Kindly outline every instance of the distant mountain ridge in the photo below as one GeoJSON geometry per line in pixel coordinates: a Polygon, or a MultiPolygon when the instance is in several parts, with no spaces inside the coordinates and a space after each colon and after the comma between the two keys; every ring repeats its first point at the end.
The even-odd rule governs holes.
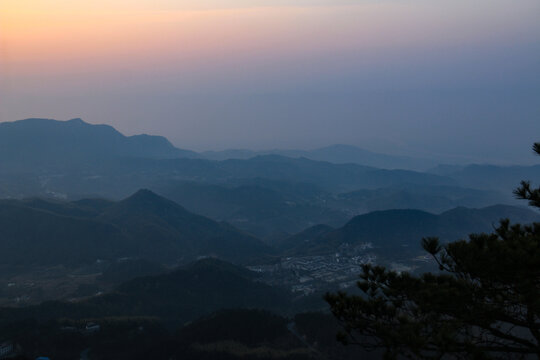
{"type": "Polygon", "coordinates": [[[156,184],[172,180],[177,180],[215,184],[236,184],[256,179],[287,182],[306,183],[316,186],[325,191],[338,193],[366,188],[373,189],[407,183],[421,185],[455,185],[453,178],[405,170],[386,170],[353,164],[337,164],[300,158],[291,158],[274,155],[256,157],[248,160],[226,160],[221,162],[208,160],[184,158],[164,159],[134,158],[114,158],[91,162],[78,161],[68,162],[58,160],[58,166],[45,163],[33,166],[23,162],[14,164],[11,168],[20,166],[19,172],[1,173],[7,167],[0,162],[0,197],[11,197],[20,198],[34,195],[61,194],[68,198],[76,199],[99,196],[117,199],[126,196],[141,188],[153,188],[156,184]]]}
{"type": "Polygon", "coordinates": [[[0,157],[5,162],[3,166],[20,162],[30,165],[60,165],[66,162],[70,164],[79,161],[95,161],[103,158],[124,157],[163,159],[178,158],[201,158],[220,161],[238,159],[247,160],[258,156],[275,155],[292,158],[304,158],[317,161],[323,161],[339,164],[349,163],[387,169],[425,170],[438,165],[432,160],[376,153],[355,146],[338,144],[312,150],[277,150],[262,151],[240,150],[208,151],[200,153],[175,147],[164,136],[143,135],[125,136],[111,126],[102,124],[96,125],[87,123],[79,118],[63,121],[41,118],[30,118],[16,121],[0,123],[0,151],[5,154],[12,154],[11,163],[9,158],[0,157]]]}
{"type": "Polygon", "coordinates": [[[373,152],[365,149],[350,145],[338,144],[310,150],[286,150],[278,149],[262,151],[255,151],[244,149],[232,149],[220,151],[207,151],[200,153],[202,157],[213,160],[248,159],[258,156],[269,155],[277,155],[294,158],[299,158],[303,157],[311,160],[331,162],[337,164],[342,164],[351,163],[368,166],[386,169],[399,169],[420,171],[426,170],[437,165],[436,161],[428,159],[416,158],[404,156],[391,155],[373,152]]]}
{"type": "Polygon", "coordinates": [[[66,121],[60,121],[49,119],[32,118],[18,121],[0,123],[0,159],[2,163],[1,168],[22,168],[30,166],[42,167],[46,165],[62,167],[68,165],[72,166],[77,164],[117,157],[161,158],[196,157],[197,153],[187,150],[182,150],[174,147],[165,137],[146,135],[125,136],[109,125],[95,125],[87,123],[78,118],[66,121]]]}
{"type": "Polygon", "coordinates": [[[419,185],[403,184],[392,187],[388,187],[371,190],[369,189],[362,189],[351,192],[339,194],[335,200],[338,203],[334,206],[341,209],[350,209],[353,213],[360,214],[374,211],[392,209],[419,209],[434,213],[439,213],[456,207],[463,206],[471,208],[480,208],[499,203],[511,204],[518,203],[516,199],[506,192],[488,191],[480,189],[473,189],[454,186],[441,186],[419,185]]]}
{"type": "Polygon", "coordinates": [[[436,215],[420,210],[406,209],[377,211],[355,217],[342,227],[337,229],[319,226],[311,229],[307,229],[283,242],[282,247],[292,249],[297,253],[321,253],[336,252],[341,245],[346,244],[354,246],[363,243],[371,243],[377,249],[387,252],[403,251],[404,247],[421,251],[420,242],[423,237],[437,236],[443,241],[453,241],[465,238],[471,233],[492,232],[498,221],[504,218],[508,218],[512,221],[522,223],[540,222],[540,214],[525,208],[502,205],[496,205],[478,209],[472,209],[460,207],[436,215]]]}
{"type": "Polygon", "coordinates": [[[339,226],[345,223],[351,217],[337,210],[328,209],[325,205],[327,194],[311,184],[299,183],[289,183],[259,179],[255,179],[235,186],[215,185],[201,183],[173,181],[159,186],[156,189],[159,193],[181,204],[191,211],[215,219],[223,220],[249,232],[264,240],[272,241],[276,236],[280,237],[283,233],[290,234],[295,233],[311,225],[322,222],[333,224],[339,226]]]}
{"type": "Polygon", "coordinates": [[[199,215],[191,213],[179,205],[147,190],[141,190],[124,200],[117,202],[96,201],[56,202],[41,200],[0,200],[0,226],[4,229],[0,233],[0,261],[4,264],[28,265],[81,264],[88,264],[100,259],[112,260],[123,257],[143,258],[160,262],[186,262],[201,256],[214,256],[236,262],[242,262],[271,253],[271,249],[255,237],[241,231],[226,223],[219,223],[199,215]]]}
{"type": "MultiPolygon", "coordinates": [[[[256,208],[262,203],[269,204],[281,219],[266,215],[257,217],[256,226],[267,227],[256,235],[269,238],[284,232],[291,234],[321,222],[338,227],[350,216],[380,209],[401,208],[418,208],[436,212],[459,206],[479,207],[499,203],[514,203],[509,191],[523,179],[537,179],[540,175],[540,166],[518,167],[506,167],[483,165],[432,168],[431,173],[406,170],[392,170],[357,164],[372,156],[367,151],[345,145],[337,145],[311,151],[284,151],[266,155],[249,151],[249,159],[209,160],[194,152],[177,149],[164,137],[142,135],[126,137],[108,125],[91,125],[79,119],[60,121],[44,119],[28,119],[9,123],[0,123],[0,198],[23,198],[31,196],[77,199],[100,197],[122,199],[142,188],[149,188],[183,203],[190,209],[216,219],[225,219],[238,225],[267,209],[256,208]],[[272,182],[303,184],[304,189],[314,188],[331,195],[343,194],[334,199],[326,195],[305,197],[300,201],[281,185],[278,190],[287,192],[286,197],[266,190],[276,190],[272,182]],[[184,195],[167,185],[173,182],[188,182],[215,186],[195,189],[206,200],[202,201],[184,195]],[[203,193],[209,189],[216,197],[211,199],[203,193]],[[238,190],[228,190],[230,186],[243,188],[237,199],[238,190]],[[280,221],[280,230],[269,229],[280,221]],[[245,189],[247,184],[255,184],[258,188],[245,189]],[[292,215],[291,222],[284,218],[285,214],[292,215]],[[209,206],[222,211],[213,211],[209,206]]],[[[403,168],[408,158],[392,156],[393,168],[403,168]]],[[[295,191],[306,191],[297,185],[295,191]]],[[[252,227],[242,227],[248,231],[254,231],[252,227]]]]}

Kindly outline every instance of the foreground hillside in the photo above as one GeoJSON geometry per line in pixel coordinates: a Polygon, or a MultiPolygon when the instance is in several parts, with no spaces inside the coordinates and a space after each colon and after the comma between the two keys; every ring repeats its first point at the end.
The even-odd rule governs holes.
{"type": "Polygon", "coordinates": [[[274,358],[273,354],[292,354],[294,359],[311,359],[311,350],[286,328],[289,320],[262,310],[271,310],[284,315],[291,310],[292,300],[287,291],[265,285],[257,280],[257,274],[232,264],[213,259],[205,259],[160,275],[142,277],[123,283],[107,294],[95,296],[75,302],[45,302],[36,306],[17,308],[0,308],[0,338],[19,345],[21,358],[33,358],[44,355],[57,359],[73,359],[86,349],[92,359],[110,359],[145,358],[168,359],[172,357],[196,359],[203,358],[210,354],[229,353],[226,358],[238,359],[247,353],[268,352],[267,359],[274,358]],[[100,327],[91,331],[86,330],[88,322],[100,327]],[[184,327],[185,322],[194,321],[201,317],[206,318],[184,327]],[[226,311],[222,309],[260,309],[226,311]],[[221,311],[216,316],[208,316],[215,311],[221,311]]]}
{"type": "Polygon", "coordinates": [[[118,316],[150,316],[159,318],[163,321],[178,324],[192,320],[207,313],[224,308],[263,308],[285,313],[292,307],[287,292],[279,288],[274,288],[257,281],[256,274],[244,268],[215,259],[204,259],[162,274],[137,278],[120,284],[107,294],[94,296],[77,301],[65,302],[61,301],[45,302],[39,305],[19,308],[3,308],[0,324],[4,325],[30,317],[40,321],[47,321],[59,318],[79,319],[118,316]]]}
{"type": "Polygon", "coordinates": [[[12,341],[19,346],[19,355],[16,359],[27,360],[46,355],[51,358],[63,360],[86,357],[97,360],[116,359],[174,359],[197,360],[224,359],[230,360],[253,359],[264,360],[279,359],[302,360],[350,360],[359,358],[369,360],[380,358],[380,353],[366,352],[357,347],[347,347],[335,340],[335,334],[340,328],[338,323],[330,314],[320,313],[303,313],[289,317],[284,317],[268,311],[253,309],[234,309],[217,311],[173,330],[168,329],[157,318],[145,317],[122,317],[91,319],[100,326],[100,330],[89,334],[84,330],[87,322],[64,319],[51,321],[46,324],[30,323],[19,323],[14,327],[28,336],[20,341],[12,341]]]}
{"type": "Polygon", "coordinates": [[[160,275],[141,277],[122,284],[109,293],[74,302],[46,302],[37,306],[21,308],[0,308],[0,338],[19,346],[20,359],[32,359],[38,356],[46,356],[56,359],[73,359],[84,353],[92,359],[277,359],[352,359],[364,353],[355,348],[345,348],[334,339],[340,325],[329,314],[315,313],[291,314],[294,302],[288,291],[260,283],[257,274],[232,264],[213,259],[205,259],[160,275]],[[99,327],[87,330],[89,322],[99,327]]]}

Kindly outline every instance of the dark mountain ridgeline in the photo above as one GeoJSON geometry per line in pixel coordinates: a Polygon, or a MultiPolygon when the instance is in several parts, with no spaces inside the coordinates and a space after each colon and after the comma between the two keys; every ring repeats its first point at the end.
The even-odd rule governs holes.
{"type": "Polygon", "coordinates": [[[0,225],[3,229],[0,233],[0,257],[3,264],[19,265],[52,264],[61,264],[72,265],[91,262],[104,257],[110,257],[114,258],[124,256],[129,250],[129,255],[134,255],[130,250],[130,241],[122,232],[120,228],[110,223],[99,222],[91,218],[77,217],[71,217],[18,204],[2,201],[0,205],[0,225]]]}
{"type": "Polygon", "coordinates": [[[531,223],[540,220],[540,215],[528,209],[502,205],[497,205],[479,209],[471,209],[460,207],[445,212],[439,215],[435,215],[424,211],[407,209],[378,211],[354,217],[349,222],[339,229],[331,230],[325,227],[308,229],[303,232],[283,241],[283,248],[298,254],[310,254],[336,252],[339,246],[343,244],[355,245],[361,243],[369,242],[373,244],[375,251],[387,254],[392,253],[398,254],[403,251],[421,253],[420,241],[424,237],[435,236],[439,237],[444,241],[451,241],[466,237],[471,233],[491,232],[500,219],[508,218],[512,221],[522,223],[531,223]]]}
{"type": "MultiPolygon", "coordinates": [[[[44,119],[29,119],[0,124],[0,197],[16,197],[41,196],[66,197],[71,199],[100,196],[117,199],[123,198],[141,188],[154,188],[157,184],[172,179],[222,185],[238,185],[252,179],[261,179],[293,183],[309,183],[324,191],[335,193],[386,188],[399,188],[406,184],[431,187],[439,186],[497,190],[506,193],[523,179],[536,179],[540,174],[540,166],[514,166],[510,167],[486,165],[456,166],[434,168],[431,173],[402,170],[380,170],[377,166],[395,169],[406,167],[407,158],[373,154],[351,146],[337,145],[311,151],[282,151],[258,153],[255,157],[214,161],[201,159],[197,153],[176,148],[164,137],[144,135],[126,137],[110,126],[88,124],[79,119],[60,121],[44,119]],[[374,162],[354,160],[371,157],[392,160],[396,166],[384,166],[374,162]]],[[[479,206],[479,204],[455,203],[451,205],[479,206]]],[[[443,208],[445,200],[439,199],[443,208]]],[[[365,211],[377,209],[372,207],[365,211]]]]}
{"type": "Polygon", "coordinates": [[[85,164],[119,157],[160,158],[195,157],[196,153],[175,148],[166,138],[160,136],[140,135],[126,137],[109,125],[94,125],[86,123],[80,119],[74,119],[67,121],[59,121],[47,119],[27,119],[18,121],[0,123],[0,159],[2,163],[1,170],[6,171],[12,170],[34,171],[48,168],[63,169],[71,167],[79,168],[85,164]]]}
{"type": "MultiPolygon", "coordinates": [[[[271,252],[269,248],[253,236],[242,232],[226,223],[219,223],[202,216],[191,213],[179,205],[148,190],[141,190],[130,197],[114,204],[103,212],[100,218],[106,221],[118,224],[133,238],[141,242],[141,246],[145,243],[151,244],[154,249],[160,249],[159,243],[163,242],[164,247],[175,249],[174,254],[183,254],[187,258],[204,255],[218,256],[228,259],[239,259],[245,255],[244,260],[257,255],[267,254],[271,252]]],[[[157,250],[147,249],[145,253],[150,254],[157,250]]]]}
{"type": "Polygon", "coordinates": [[[454,185],[455,181],[449,178],[430,174],[398,170],[383,170],[352,164],[335,164],[304,159],[294,159],[277,156],[267,156],[244,160],[228,160],[220,162],[205,160],[180,158],[167,160],[135,158],[116,159],[112,158],[97,162],[85,164],[79,162],[63,172],[53,167],[41,171],[39,175],[32,173],[37,169],[32,166],[19,176],[28,184],[24,187],[12,182],[14,175],[0,174],[0,184],[5,183],[2,196],[16,197],[41,195],[46,196],[62,196],[73,199],[99,196],[117,199],[128,195],[141,188],[154,188],[172,179],[184,181],[199,182],[217,185],[235,185],[248,183],[258,179],[281,182],[310,184],[326,192],[335,193],[346,192],[361,189],[376,189],[382,187],[398,186],[404,183],[439,186],[446,185],[454,185]]]}
{"type": "Polygon", "coordinates": [[[60,121],[44,119],[28,119],[14,122],[0,124],[0,196],[20,197],[37,195],[64,196],[71,198],[79,198],[98,195],[116,199],[124,197],[140,188],[148,188],[165,179],[176,179],[217,184],[232,184],[244,179],[261,179],[313,184],[327,191],[338,192],[400,184],[405,181],[417,184],[452,184],[453,180],[440,176],[409,171],[383,171],[373,167],[356,164],[335,164],[328,162],[274,155],[259,156],[245,160],[214,161],[199,159],[196,153],[175,148],[163,137],[143,135],[126,137],[110,126],[88,124],[79,119],[60,121]]]}
{"type": "Polygon", "coordinates": [[[174,181],[155,187],[159,193],[181,204],[191,211],[207,216],[216,220],[223,220],[239,228],[249,232],[269,242],[280,238],[285,234],[292,234],[317,223],[326,223],[336,226],[342,226],[350,217],[338,209],[330,209],[326,204],[326,200],[332,196],[311,184],[255,179],[243,182],[238,185],[218,185],[190,182],[174,181]]]}
{"type": "Polygon", "coordinates": [[[454,180],[436,175],[404,170],[385,170],[354,164],[335,164],[327,162],[310,160],[305,158],[288,158],[275,155],[257,156],[248,160],[228,160],[221,162],[223,168],[238,174],[235,178],[263,178],[296,182],[303,182],[316,184],[326,191],[336,192],[362,188],[370,189],[401,184],[403,183],[441,185],[452,185],[454,180]]]}
{"type": "MultiPolygon", "coordinates": [[[[153,188],[162,183],[172,179],[221,185],[230,185],[246,183],[256,179],[294,183],[306,183],[319,188],[324,191],[334,193],[393,186],[408,183],[422,185],[453,185],[455,181],[446,177],[410,171],[394,170],[383,170],[352,164],[335,164],[304,159],[294,159],[277,156],[267,156],[244,160],[228,160],[220,162],[206,160],[179,158],[175,159],[109,158],[94,162],[75,161],[63,169],[48,165],[46,161],[37,166],[25,164],[24,160],[16,163],[21,169],[17,174],[1,174],[7,167],[0,163],[0,184],[6,184],[0,188],[2,197],[47,196],[61,196],[73,199],[95,196],[114,198],[124,197],[140,188],[153,188]],[[14,182],[15,177],[22,181],[14,182]]],[[[70,164],[59,159],[61,164],[70,164]]]]}
{"type": "Polygon", "coordinates": [[[147,190],[141,190],[132,196],[119,202],[110,202],[98,200],[89,200],[73,202],[55,202],[36,199],[19,201],[11,200],[0,201],[0,220],[3,230],[0,234],[0,256],[3,263],[44,265],[61,264],[71,265],[95,262],[98,258],[112,260],[122,257],[144,258],[161,262],[188,261],[199,256],[215,256],[234,261],[245,261],[271,253],[270,249],[256,238],[238,230],[225,223],[219,223],[204,217],[189,212],[180,206],[147,190]]]}
{"type": "Polygon", "coordinates": [[[182,204],[191,211],[202,214],[216,220],[224,220],[259,237],[269,241],[280,241],[289,234],[293,234],[316,224],[324,224],[336,227],[341,226],[353,216],[379,210],[396,209],[418,209],[435,213],[439,213],[460,206],[478,208],[500,203],[516,204],[516,200],[494,191],[484,191],[453,186],[417,185],[404,183],[391,187],[359,190],[347,193],[333,194],[323,190],[312,184],[256,178],[241,180],[229,185],[217,185],[193,182],[171,181],[156,186],[156,190],[161,194],[182,204]]]}
{"type": "MultiPolygon", "coordinates": [[[[258,239],[225,223],[220,223],[190,212],[174,202],[159,196],[148,190],[142,190],[119,202],[103,200],[83,200],[72,202],[53,201],[38,199],[0,201],[0,220],[4,229],[0,237],[0,256],[5,264],[47,265],[58,264],[69,265],[94,262],[98,259],[114,260],[123,257],[141,258],[164,263],[185,262],[200,256],[214,256],[232,261],[248,262],[277,253],[258,239]]],[[[307,254],[334,250],[342,243],[372,242],[377,247],[397,247],[402,245],[417,248],[420,238],[427,236],[439,236],[445,240],[463,237],[472,232],[489,231],[498,220],[505,217],[528,223],[538,218],[537,214],[528,210],[509,206],[494,206],[480,209],[458,208],[436,215],[418,210],[394,210],[373,212],[355,217],[344,226],[336,230],[324,225],[311,228],[279,243],[278,247],[288,253],[307,254]]],[[[265,204],[261,204],[263,213],[265,204]]]]}
{"type": "Polygon", "coordinates": [[[235,149],[220,151],[207,151],[200,154],[205,158],[215,160],[244,159],[244,160],[263,155],[278,155],[287,157],[298,158],[302,157],[317,161],[322,161],[340,164],[350,163],[387,169],[399,169],[414,170],[418,171],[425,170],[436,165],[434,160],[416,158],[383,154],[372,152],[355,146],[347,145],[337,144],[312,150],[283,150],[253,151],[249,150],[235,149]]]}
{"type": "Polygon", "coordinates": [[[472,189],[453,186],[441,186],[402,184],[397,186],[371,190],[365,189],[339,194],[335,198],[328,206],[332,208],[338,208],[348,212],[357,214],[390,209],[418,209],[435,213],[439,213],[456,207],[463,206],[473,208],[478,208],[500,203],[514,204],[518,202],[509,195],[502,194],[498,192],[472,189]]]}

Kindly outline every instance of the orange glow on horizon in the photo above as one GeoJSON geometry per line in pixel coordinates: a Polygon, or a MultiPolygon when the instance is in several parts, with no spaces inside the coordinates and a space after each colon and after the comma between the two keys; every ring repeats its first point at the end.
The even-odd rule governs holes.
{"type": "MultiPolygon", "coordinates": [[[[307,58],[322,53],[353,51],[368,54],[386,49],[396,49],[441,43],[448,45],[474,41],[478,37],[494,37],[493,29],[500,27],[499,34],[505,34],[505,27],[498,25],[523,16],[523,11],[512,14],[495,6],[486,13],[468,14],[469,19],[454,29],[466,5],[458,6],[454,13],[426,2],[416,8],[407,3],[393,3],[361,2],[354,6],[266,7],[196,10],[159,10],[130,5],[127,1],[117,1],[115,5],[99,0],[93,2],[57,0],[4,0],[0,6],[0,62],[11,71],[23,74],[43,72],[61,72],[79,69],[127,68],[134,69],[161,66],[177,68],[197,66],[202,63],[245,58],[271,58],[303,56],[307,58]],[[491,24],[489,28],[482,24],[491,24]]],[[[144,1],[134,2],[141,5],[144,1]]]]}

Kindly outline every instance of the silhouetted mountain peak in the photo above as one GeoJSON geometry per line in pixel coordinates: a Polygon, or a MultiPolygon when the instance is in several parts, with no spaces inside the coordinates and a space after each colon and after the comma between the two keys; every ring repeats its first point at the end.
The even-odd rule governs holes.
{"type": "Polygon", "coordinates": [[[116,214],[122,214],[126,211],[132,213],[137,212],[158,215],[168,214],[181,212],[182,213],[187,213],[187,211],[181,206],[176,203],[161,196],[147,189],[141,189],[130,196],[112,206],[107,212],[109,215],[116,214]]]}
{"type": "Polygon", "coordinates": [[[429,236],[438,236],[444,241],[450,241],[465,237],[469,234],[491,231],[499,219],[505,218],[522,223],[530,223],[538,220],[539,215],[529,209],[502,205],[498,205],[479,209],[472,209],[464,207],[458,207],[438,215],[415,209],[402,209],[378,211],[356,216],[342,227],[332,231],[323,232],[318,236],[306,237],[311,240],[306,242],[293,241],[298,238],[302,239],[302,232],[290,238],[291,247],[297,246],[301,253],[311,252],[316,253],[333,252],[342,244],[356,244],[368,241],[377,247],[399,249],[404,245],[420,251],[420,239],[429,236]]]}
{"type": "MultiPolygon", "coordinates": [[[[212,256],[234,261],[245,261],[269,254],[273,251],[259,240],[227,224],[222,224],[205,217],[189,212],[179,205],[148,190],[144,189],[119,202],[112,202],[104,200],[83,200],[75,202],[47,201],[40,199],[18,200],[0,200],[0,225],[3,230],[0,234],[0,259],[3,263],[7,262],[37,264],[69,264],[78,262],[87,263],[100,259],[115,259],[127,257],[166,262],[184,262],[202,257],[212,256]],[[45,249],[55,249],[44,255],[45,249]]],[[[220,264],[217,260],[207,260],[214,268],[220,264]]]]}
{"type": "Polygon", "coordinates": [[[196,153],[176,148],[165,138],[161,136],[143,135],[125,136],[110,125],[99,125],[87,123],[79,118],[63,121],[39,118],[32,118],[13,122],[0,123],[0,160],[5,168],[34,170],[51,168],[67,168],[90,162],[102,162],[117,158],[142,158],[165,159],[185,157],[197,157],[196,153]]]}
{"type": "Polygon", "coordinates": [[[152,191],[148,189],[140,189],[132,195],[126,199],[125,200],[125,201],[136,202],[148,202],[165,201],[170,202],[170,201],[158,195],[152,191]]]}

